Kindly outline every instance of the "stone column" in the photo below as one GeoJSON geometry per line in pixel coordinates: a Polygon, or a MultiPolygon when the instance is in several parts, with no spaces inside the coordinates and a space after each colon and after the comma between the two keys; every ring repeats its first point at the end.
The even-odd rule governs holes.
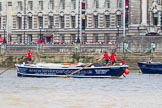
{"type": "Polygon", "coordinates": [[[161,17],[161,12],[158,12],[158,26],[162,25],[161,24],[161,20],[160,15],[161,17]]]}
{"type": "Polygon", "coordinates": [[[147,25],[147,0],[142,0],[142,25],[147,25]]]}
{"type": "Polygon", "coordinates": [[[149,25],[153,25],[153,18],[152,11],[149,12],[150,16],[150,21],[149,25]]]}

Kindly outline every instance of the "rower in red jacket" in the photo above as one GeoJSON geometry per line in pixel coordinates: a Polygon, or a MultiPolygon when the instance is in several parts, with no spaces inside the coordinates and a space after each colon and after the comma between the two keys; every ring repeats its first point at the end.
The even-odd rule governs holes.
{"type": "Polygon", "coordinates": [[[117,54],[115,53],[116,52],[112,53],[110,57],[111,63],[113,66],[116,62],[116,58],[117,54]]]}
{"type": "Polygon", "coordinates": [[[109,62],[109,56],[107,52],[105,50],[104,57],[105,63],[108,64],[109,62]]]}

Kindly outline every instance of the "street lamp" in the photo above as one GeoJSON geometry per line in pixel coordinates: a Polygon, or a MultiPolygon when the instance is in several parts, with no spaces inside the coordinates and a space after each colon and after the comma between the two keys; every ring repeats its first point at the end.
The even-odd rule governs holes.
{"type": "Polygon", "coordinates": [[[6,43],[5,34],[5,26],[4,29],[4,38],[3,43],[5,44],[6,43]]]}
{"type": "Polygon", "coordinates": [[[26,27],[25,29],[26,23],[26,0],[24,0],[24,45],[25,43],[25,31],[26,27]]]}
{"type": "Polygon", "coordinates": [[[139,36],[139,26],[137,27],[138,33],[139,36]]]}
{"type": "Polygon", "coordinates": [[[119,30],[120,26],[118,25],[116,26],[117,30],[117,34],[116,41],[116,46],[115,51],[118,47],[119,41],[118,43],[119,35],[119,30]]]}
{"type": "Polygon", "coordinates": [[[119,38],[119,30],[120,26],[118,24],[117,27],[117,34],[119,38]]]}
{"type": "Polygon", "coordinates": [[[76,43],[80,44],[78,43],[80,43],[80,39],[78,35],[77,38],[76,43]]]}
{"type": "Polygon", "coordinates": [[[118,24],[117,27],[117,40],[118,42],[119,34],[119,30],[120,26],[118,24]]]}
{"type": "Polygon", "coordinates": [[[40,25],[40,39],[42,43],[42,39],[41,30],[42,27],[40,25]]]}

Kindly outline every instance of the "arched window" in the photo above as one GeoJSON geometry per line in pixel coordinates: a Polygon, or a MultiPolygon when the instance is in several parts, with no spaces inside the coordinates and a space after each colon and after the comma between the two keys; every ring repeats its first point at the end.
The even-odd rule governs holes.
{"type": "Polygon", "coordinates": [[[53,16],[49,16],[49,28],[52,29],[54,24],[54,17],[53,16]]]}
{"type": "Polygon", "coordinates": [[[61,28],[64,28],[64,22],[65,24],[64,20],[64,16],[60,16],[60,22],[61,28]]]}
{"type": "Polygon", "coordinates": [[[76,24],[75,21],[76,23],[76,17],[75,16],[71,16],[71,27],[74,28],[75,28],[76,24]]]}
{"type": "Polygon", "coordinates": [[[119,11],[116,11],[116,26],[121,26],[122,24],[122,16],[121,11],[117,10],[119,11]]]}
{"type": "Polygon", "coordinates": [[[43,28],[43,16],[38,16],[39,23],[39,27],[43,28]]]}
{"type": "Polygon", "coordinates": [[[106,28],[110,27],[110,15],[105,15],[105,24],[106,28]]]}
{"type": "Polygon", "coordinates": [[[28,25],[29,29],[32,29],[32,16],[29,16],[28,19],[28,25]]]}
{"type": "Polygon", "coordinates": [[[94,15],[93,18],[94,16],[94,27],[97,28],[98,28],[98,15],[94,15]]]}
{"type": "Polygon", "coordinates": [[[122,16],[120,15],[116,15],[117,26],[121,26],[122,24],[122,16]]]}
{"type": "Polygon", "coordinates": [[[22,28],[22,17],[17,16],[17,23],[18,27],[17,25],[18,29],[20,29],[22,28]]]}

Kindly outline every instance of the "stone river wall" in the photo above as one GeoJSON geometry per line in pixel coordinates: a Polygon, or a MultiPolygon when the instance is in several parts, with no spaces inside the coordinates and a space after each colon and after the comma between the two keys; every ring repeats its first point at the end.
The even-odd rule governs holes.
{"type": "MultiPolygon", "coordinates": [[[[88,63],[92,63],[96,61],[96,59],[102,58],[103,56],[104,51],[108,51],[109,55],[114,49],[114,47],[113,45],[107,46],[102,45],[100,46],[95,45],[97,46],[92,45],[94,46],[87,46],[79,48],[75,46],[76,47],[72,46],[5,46],[1,47],[0,62],[0,67],[14,67],[14,64],[19,63],[27,62],[26,56],[29,49],[33,52],[33,63],[43,62],[50,63],[68,63],[66,62],[73,63],[79,62],[88,63]]],[[[138,69],[137,64],[137,62],[144,61],[146,61],[149,57],[153,57],[153,61],[162,61],[162,52],[156,52],[156,50],[152,50],[144,53],[139,52],[133,53],[126,50],[121,50],[124,48],[121,48],[117,50],[117,62],[121,62],[119,61],[124,57],[126,61],[126,62],[129,66],[130,69],[138,69]]]]}

